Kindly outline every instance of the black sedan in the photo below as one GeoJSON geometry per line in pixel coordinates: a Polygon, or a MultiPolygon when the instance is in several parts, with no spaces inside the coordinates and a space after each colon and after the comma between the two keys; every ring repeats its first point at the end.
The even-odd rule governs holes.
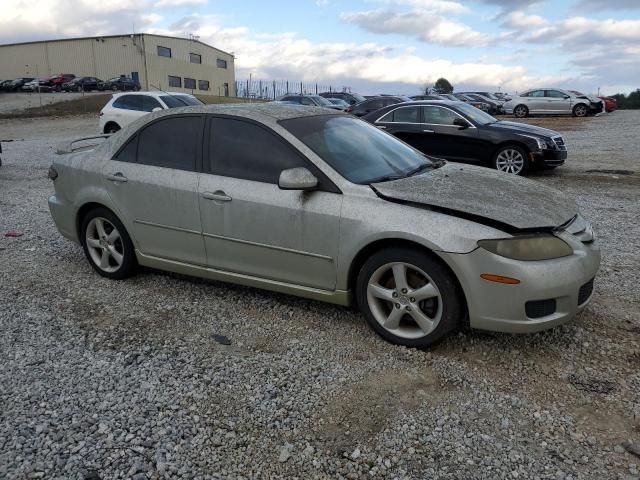
{"type": "Polygon", "coordinates": [[[103,82],[95,77],[88,77],[77,77],[70,81],[63,84],[61,89],[67,92],[77,92],[84,91],[86,92],[100,89],[99,88],[99,84],[103,82]]]}
{"type": "Polygon", "coordinates": [[[384,107],[404,102],[412,101],[410,98],[402,96],[375,96],[377,97],[372,97],[347,109],[348,112],[360,117],[384,107]]]}
{"type": "Polygon", "coordinates": [[[563,164],[568,154],[562,136],[555,131],[521,123],[500,121],[488,114],[463,102],[445,101],[420,101],[389,106],[364,116],[363,119],[394,135],[427,155],[443,158],[448,160],[480,164],[508,173],[524,175],[532,168],[554,168],[563,164]]]}
{"type": "Polygon", "coordinates": [[[117,91],[140,91],[140,84],[136,81],[129,77],[122,76],[112,78],[98,84],[98,89],[102,91],[108,90],[117,91]]]}

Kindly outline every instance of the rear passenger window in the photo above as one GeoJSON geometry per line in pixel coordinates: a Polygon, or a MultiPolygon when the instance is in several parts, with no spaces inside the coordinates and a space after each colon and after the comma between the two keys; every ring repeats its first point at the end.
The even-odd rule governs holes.
{"type": "Polygon", "coordinates": [[[137,157],[137,163],[154,166],[191,171],[196,171],[196,159],[199,149],[202,116],[181,116],[163,119],[156,122],[143,129],[139,134],[137,157]]]}
{"type": "Polygon", "coordinates": [[[114,158],[119,161],[134,163],[136,162],[137,151],[138,139],[138,135],[133,136],[114,158]]]}
{"type": "Polygon", "coordinates": [[[114,102],[112,107],[116,108],[139,111],[143,111],[143,100],[141,95],[125,95],[118,97],[114,102]]]}
{"type": "Polygon", "coordinates": [[[208,172],[223,176],[267,183],[277,184],[281,172],[286,169],[307,166],[297,153],[282,140],[267,130],[252,123],[240,120],[225,118],[211,118],[209,136],[210,140],[208,172]]]}

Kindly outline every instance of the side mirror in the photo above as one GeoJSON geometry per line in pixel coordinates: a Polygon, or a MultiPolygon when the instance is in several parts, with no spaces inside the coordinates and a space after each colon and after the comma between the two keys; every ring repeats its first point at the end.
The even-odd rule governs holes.
{"type": "Polygon", "coordinates": [[[469,128],[469,123],[465,120],[461,118],[455,118],[453,122],[453,125],[460,127],[459,129],[461,130],[469,128]]]}
{"type": "Polygon", "coordinates": [[[571,98],[569,95],[565,95],[564,98],[565,100],[571,98]]]}
{"type": "Polygon", "coordinates": [[[164,110],[160,107],[156,107],[152,109],[152,112],[156,112],[164,110]]]}
{"type": "Polygon", "coordinates": [[[283,170],[280,175],[278,183],[279,188],[283,190],[301,190],[306,191],[316,189],[319,181],[307,168],[301,167],[283,170]]]}

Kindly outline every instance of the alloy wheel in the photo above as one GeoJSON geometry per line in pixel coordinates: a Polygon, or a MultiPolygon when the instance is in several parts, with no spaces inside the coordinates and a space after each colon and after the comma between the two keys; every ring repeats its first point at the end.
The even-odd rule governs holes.
{"type": "Polygon", "coordinates": [[[85,234],[86,244],[90,258],[95,264],[102,271],[111,273],[117,271],[122,265],[124,258],[124,246],[121,235],[117,228],[108,220],[102,217],[96,217],[91,220],[87,226],[85,234]]]}
{"type": "Polygon", "coordinates": [[[406,339],[415,339],[423,337],[434,331],[442,318],[443,306],[441,293],[434,281],[422,270],[411,264],[403,262],[395,262],[382,265],[372,274],[367,285],[367,300],[369,308],[375,319],[385,330],[398,337],[406,339]]]}
{"type": "Polygon", "coordinates": [[[496,159],[496,169],[505,173],[520,174],[524,168],[525,164],[525,160],[521,152],[512,148],[506,148],[499,153],[496,159]]]}
{"type": "Polygon", "coordinates": [[[526,117],[526,116],[528,112],[525,106],[518,106],[514,111],[515,116],[519,118],[521,118],[526,117]]]}
{"type": "Polygon", "coordinates": [[[576,116],[578,117],[582,117],[586,116],[587,112],[587,107],[583,105],[580,105],[576,106],[574,111],[576,116]]]}

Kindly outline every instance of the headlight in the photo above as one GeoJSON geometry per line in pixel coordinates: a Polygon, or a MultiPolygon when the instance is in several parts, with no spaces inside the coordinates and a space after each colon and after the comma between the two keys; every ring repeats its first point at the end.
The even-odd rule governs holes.
{"type": "Polygon", "coordinates": [[[517,260],[532,261],[553,259],[571,255],[573,251],[569,245],[559,238],[550,234],[539,234],[537,235],[525,235],[507,239],[489,240],[484,240],[478,241],[478,246],[495,254],[504,257],[517,260]]]}
{"type": "Polygon", "coordinates": [[[527,138],[530,138],[536,141],[539,150],[543,150],[547,148],[547,144],[546,144],[545,140],[542,139],[537,137],[526,135],[520,135],[527,138]]]}

